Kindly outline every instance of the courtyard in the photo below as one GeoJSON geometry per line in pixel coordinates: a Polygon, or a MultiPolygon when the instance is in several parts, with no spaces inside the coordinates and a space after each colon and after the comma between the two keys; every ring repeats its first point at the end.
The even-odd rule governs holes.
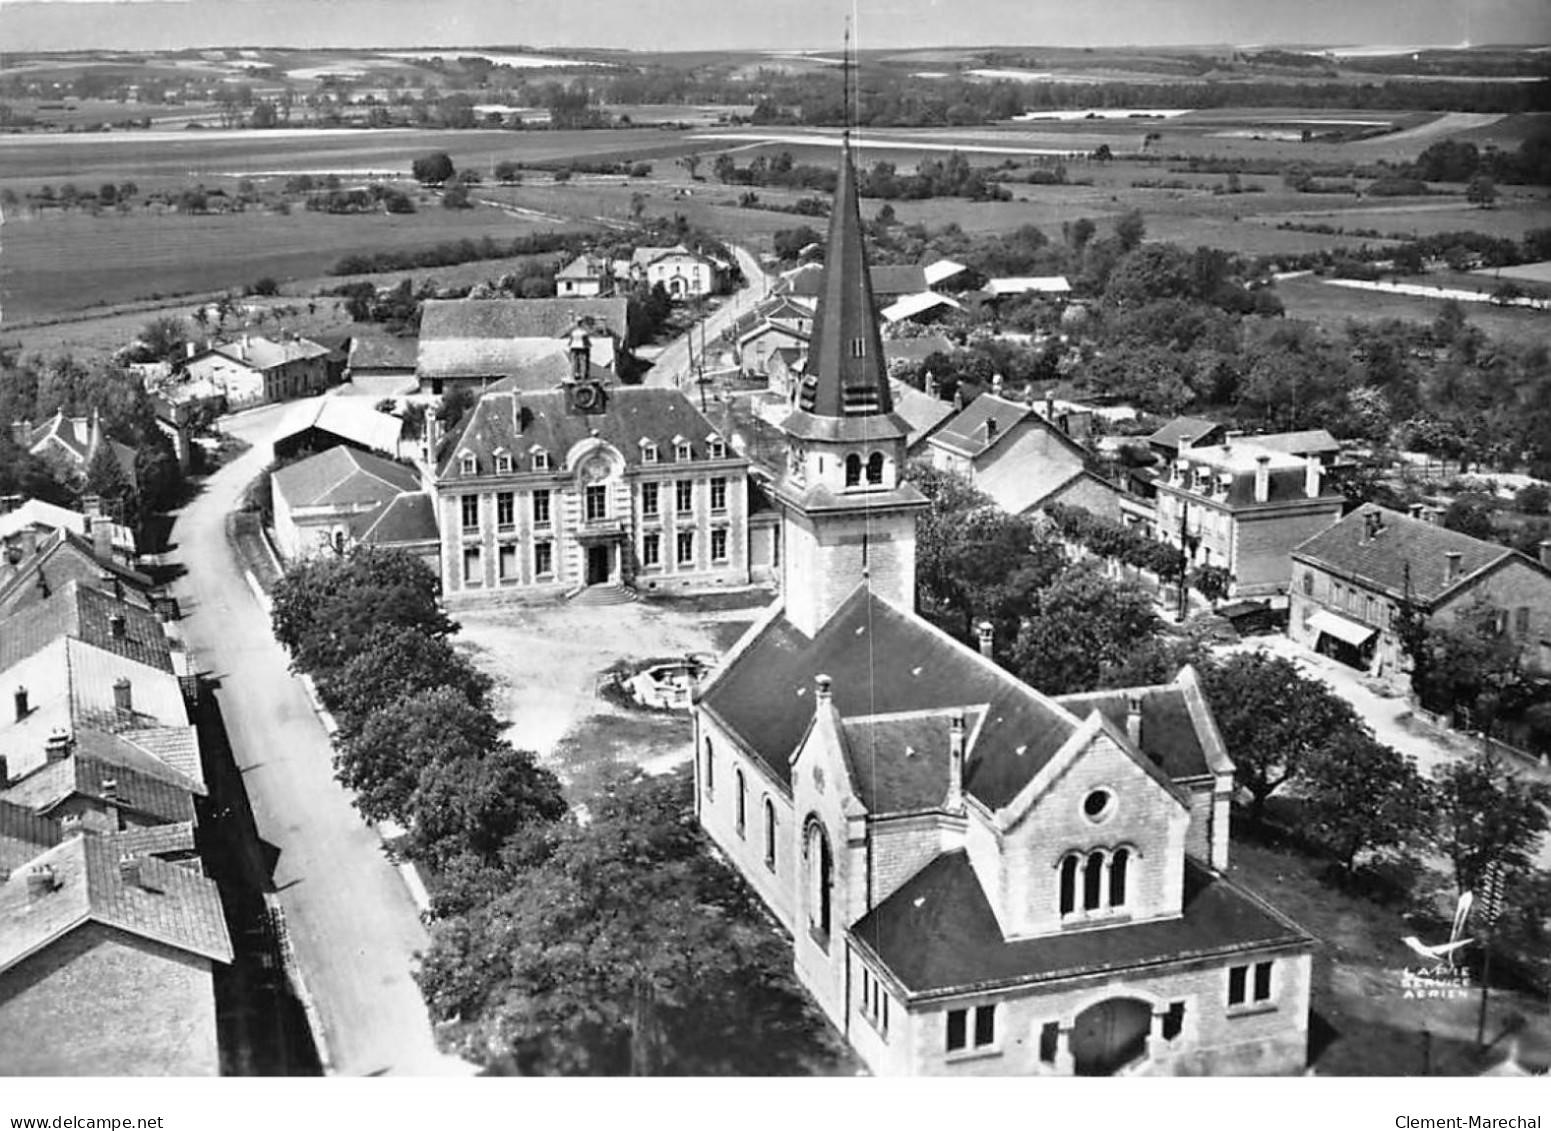
{"type": "Polygon", "coordinates": [[[529,749],[560,776],[574,801],[584,801],[599,776],[620,764],[633,764],[650,773],[663,773],[691,760],[692,728],[688,711],[639,708],[603,691],[610,669],[636,670],[648,663],[698,654],[722,656],[774,598],[767,590],[753,590],[742,593],[603,606],[569,604],[515,605],[456,611],[462,630],[455,639],[496,683],[493,699],[497,714],[511,722],[507,737],[518,748],[529,749]]]}

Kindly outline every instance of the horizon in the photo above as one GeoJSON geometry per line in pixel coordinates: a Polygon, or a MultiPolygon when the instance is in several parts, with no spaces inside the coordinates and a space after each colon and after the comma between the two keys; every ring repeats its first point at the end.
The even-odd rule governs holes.
{"type": "Polygon", "coordinates": [[[834,51],[847,17],[855,12],[855,45],[863,51],[1040,49],[1356,49],[1393,53],[1471,47],[1525,48],[1551,45],[1551,10],[1540,0],[1311,0],[1295,7],[1278,0],[1105,0],[1099,13],[1050,0],[978,0],[966,6],[942,0],[783,0],[778,5],[729,5],[723,0],[672,0],[627,4],[620,0],[569,0],[564,5],[527,0],[450,0],[431,8],[399,0],[0,0],[0,34],[8,53],[96,50],[134,52],[212,49],[341,50],[486,50],[514,44],[541,51],[590,50],[653,53],[834,51]],[[814,28],[833,24],[834,42],[814,44],[814,28]]]}

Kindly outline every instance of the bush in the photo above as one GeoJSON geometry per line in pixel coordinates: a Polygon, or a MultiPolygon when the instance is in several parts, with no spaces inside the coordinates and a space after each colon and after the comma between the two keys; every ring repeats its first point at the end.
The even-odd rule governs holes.
{"type": "Polygon", "coordinates": [[[250,283],[246,289],[246,294],[253,296],[275,296],[279,294],[279,285],[274,278],[266,276],[250,283]]]}

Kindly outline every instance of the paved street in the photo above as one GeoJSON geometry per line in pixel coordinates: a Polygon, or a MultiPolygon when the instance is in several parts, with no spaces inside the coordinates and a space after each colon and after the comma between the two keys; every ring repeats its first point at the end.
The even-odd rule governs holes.
{"type": "Polygon", "coordinates": [[[287,406],[270,406],[227,420],[225,430],[254,444],[253,449],[209,478],[204,491],[177,516],[168,557],[189,569],[173,588],[185,612],[184,632],[200,668],[220,683],[216,693],[261,838],[279,852],[273,877],[305,983],[318,1008],[333,1072],[345,1075],[467,1073],[467,1065],[437,1052],[421,997],[409,974],[415,952],[427,946],[427,936],[400,876],[384,856],[377,835],[363,822],[332,777],[329,741],[299,682],[289,674],[287,657],[270,633],[267,618],[246,584],[226,540],[225,523],[246,485],[269,460],[268,436],[287,406]]]}
{"type": "MultiPolygon", "coordinates": [[[[720,333],[765,297],[770,287],[770,281],[755,257],[742,247],[733,247],[747,283],[704,321],[703,339],[714,351],[720,344],[720,333]]],[[[702,329],[699,325],[667,346],[655,361],[644,382],[649,387],[685,387],[687,391],[693,390],[690,377],[691,355],[691,338],[696,357],[702,345],[702,329]]]]}

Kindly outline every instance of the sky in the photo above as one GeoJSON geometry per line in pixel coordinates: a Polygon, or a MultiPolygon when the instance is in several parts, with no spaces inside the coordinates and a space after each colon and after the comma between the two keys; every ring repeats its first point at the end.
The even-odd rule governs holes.
{"type": "MultiPolygon", "coordinates": [[[[0,43],[10,50],[66,50],[79,48],[168,49],[203,46],[300,46],[377,47],[526,45],[536,47],[588,46],[653,50],[833,48],[853,0],[0,0],[0,43]]],[[[1203,44],[1454,45],[1465,43],[1551,43],[1551,3],[1546,0],[987,0],[855,0],[858,45],[864,48],[1020,45],[1098,46],[1203,44]]]]}

